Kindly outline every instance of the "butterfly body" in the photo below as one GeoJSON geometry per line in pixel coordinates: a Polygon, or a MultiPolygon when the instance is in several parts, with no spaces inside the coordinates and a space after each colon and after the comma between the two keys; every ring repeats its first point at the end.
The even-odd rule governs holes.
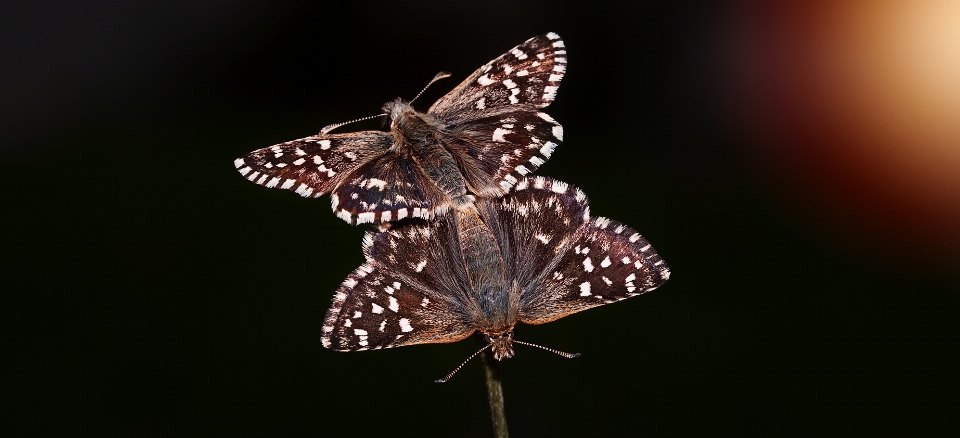
{"type": "Polygon", "coordinates": [[[548,159],[563,139],[563,127],[548,115],[537,110],[551,104],[566,69],[566,50],[558,35],[549,33],[530,39],[480,68],[424,112],[418,112],[408,103],[398,99],[382,107],[389,118],[390,132],[364,131],[352,133],[323,133],[254,151],[233,162],[239,172],[249,180],[264,186],[292,190],[305,197],[318,197],[330,192],[332,209],[339,217],[352,224],[389,222],[409,217],[429,219],[444,214],[453,207],[472,203],[475,197],[500,197],[520,179],[533,172],[548,159]]]}
{"type": "Polygon", "coordinates": [[[604,218],[591,218],[584,193],[562,182],[539,177],[520,180],[510,193],[499,199],[478,199],[475,205],[460,206],[451,214],[430,222],[402,221],[383,231],[369,231],[364,239],[365,263],[347,277],[336,294],[324,322],[322,342],[325,347],[340,351],[352,351],[428,343],[456,342],[478,332],[484,334],[496,358],[507,358],[513,355],[513,333],[517,323],[542,324],[587,309],[651,291],[669,278],[669,270],[647,241],[628,227],[604,218]]]}

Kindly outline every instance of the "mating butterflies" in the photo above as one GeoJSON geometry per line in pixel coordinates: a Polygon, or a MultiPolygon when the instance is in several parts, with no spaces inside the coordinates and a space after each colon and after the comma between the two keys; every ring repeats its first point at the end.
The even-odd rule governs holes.
{"type": "Polygon", "coordinates": [[[366,261],[346,278],[336,293],[322,330],[322,345],[337,351],[352,351],[395,347],[414,344],[456,342],[478,331],[485,334],[497,359],[512,357],[513,330],[516,323],[543,324],[580,311],[654,290],[668,279],[671,272],[649,243],[632,229],[604,217],[591,218],[585,193],[567,184],[542,177],[520,179],[511,192],[499,199],[482,199],[434,221],[406,220],[383,231],[368,230],[362,243],[366,261]]]}
{"type": "Polygon", "coordinates": [[[292,190],[305,197],[317,197],[330,192],[332,207],[337,216],[352,224],[389,222],[409,217],[432,218],[454,207],[468,205],[477,197],[498,197],[504,195],[520,178],[534,171],[547,160],[563,138],[563,128],[550,116],[539,111],[553,101],[566,69],[566,53],[563,42],[557,34],[549,33],[528,40],[485,65],[432,105],[426,113],[417,112],[407,103],[398,99],[382,107],[390,120],[390,132],[369,131],[341,134],[321,134],[280,144],[255,151],[235,161],[236,169],[249,180],[264,186],[292,190]]]}

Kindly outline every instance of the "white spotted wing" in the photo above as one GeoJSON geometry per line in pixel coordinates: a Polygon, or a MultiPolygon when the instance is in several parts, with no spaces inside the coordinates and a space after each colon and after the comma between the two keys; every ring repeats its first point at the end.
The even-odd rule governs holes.
{"type": "Polygon", "coordinates": [[[336,294],[324,324],[323,345],[336,350],[350,351],[425,343],[454,342],[477,332],[494,335],[512,331],[515,323],[542,324],[579,311],[651,291],[670,278],[668,268],[645,239],[631,229],[608,219],[590,217],[586,196],[580,190],[562,182],[540,177],[521,179],[509,194],[498,200],[480,199],[475,210],[460,209],[440,221],[403,221],[382,232],[368,232],[363,245],[367,262],[348,276],[336,294]],[[472,211],[480,222],[469,219],[472,211]]]}
{"type": "Polygon", "coordinates": [[[651,291],[663,284],[670,277],[669,269],[649,243],[632,229],[610,219],[590,216],[587,199],[583,192],[563,182],[541,177],[522,180],[507,197],[490,202],[484,209],[487,216],[496,216],[489,222],[498,224],[496,234],[507,263],[509,273],[523,288],[518,314],[519,321],[530,324],[546,323],[570,314],[651,291]]]}
{"type": "Polygon", "coordinates": [[[399,100],[387,103],[383,108],[390,119],[390,132],[368,131],[346,134],[321,134],[257,150],[234,161],[238,171],[249,180],[266,187],[288,189],[309,198],[331,193],[332,207],[337,216],[352,224],[389,222],[408,217],[432,218],[456,206],[472,202],[475,197],[501,197],[521,178],[533,172],[547,160],[563,139],[563,127],[540,109],[552,103],[566,68],[566,53],[562,40],[553,32],[528,40],[482,67],[437,102],[425,113],[416,112],[410,105],[399,100]]]}
{"type": "MultiPolygon", "coordinates": [[[[456,230],[449,226],[432,226],[422,221],[407,221],[400,225],[381,232],[368,231],[364,238],[363,249],[367,261],[348,276],[335,295],[332,306],[327,313],[323,328],[322,342],[325,347],[340,351],[352,351],[384,348],[423,343],[454,342],[470,335],[475,329],[463,310],[463,303],[468,302],[469,284],[459,251],[456,230]]],[[[437,220],[435,224],[448,224],[450,217],[437,220]]]]}

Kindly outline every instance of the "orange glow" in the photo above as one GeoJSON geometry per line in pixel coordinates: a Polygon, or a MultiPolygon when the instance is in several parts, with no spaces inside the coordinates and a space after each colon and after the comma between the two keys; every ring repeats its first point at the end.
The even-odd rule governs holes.
{"type": "Polygon", "coordinates": [[[740,10],[739,21],[732,28],[725,53],[734,69],[730,88],[748,96],[738,109],[739,123],[752,142],[752,151],[771,175],[795,188],[835,230],[853,233],[868,241],[895,235],[911,240],[919,249],[953,251],[960,242],[960,1],[913,0],[909,1],[819,2],[782,6],[761,4],[740,10]]]}

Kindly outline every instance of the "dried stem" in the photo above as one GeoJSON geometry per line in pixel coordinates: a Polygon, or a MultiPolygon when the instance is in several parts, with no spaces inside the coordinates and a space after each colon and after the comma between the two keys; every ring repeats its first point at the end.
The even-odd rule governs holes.
{"type": "Polygon", "coordinates": [[[508,438],[508,431],[505,414],[503,393],[498,364],[494,358],[492,352],[488,349],[481,354],[481,358],[484,368],[485,378],[493,428],[495,438],[508,438]]]}

